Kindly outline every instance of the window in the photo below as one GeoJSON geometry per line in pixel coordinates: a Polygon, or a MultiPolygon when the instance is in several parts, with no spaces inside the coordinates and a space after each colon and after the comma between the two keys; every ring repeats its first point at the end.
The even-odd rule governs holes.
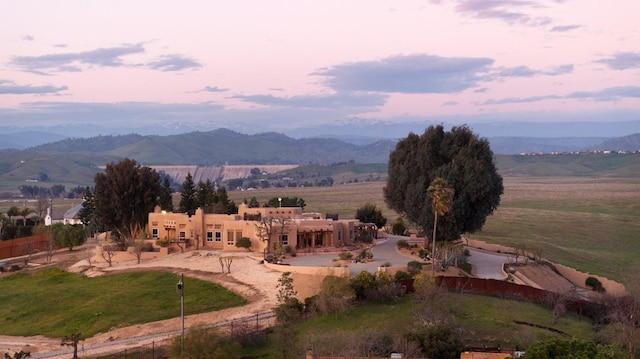
{"type": "Polygon", "coordinates": [[[289,244],[288,239],[288,234],[280,234],[279,236],[279,240],[280,244],[284,245],[288,245],[289,244]]]}
{"type": "Polygon", "coordinates": [[[235,237],[237,241],[239,239],[242,238],[242,231],[236,231],[236,234],[235,237]]]}
{"type": "Polygon", "coordinates": [[[213,232],[209,231],[207,231],[206,234],[206,241],[209,242],[213,242],[213,232]]]}
{"type": "Polygon", "coordinates": [[[186,232],[184,231],[180,231],[179,234],[179,239],[181,240],[185,240],[186,238],[186,232]]]}
{"type": "Polygon", "coordinates": [[[235,244],[234,237],[234,232],[232,231],[228,231],[227,234],[227,245],[233,245],[235,244]]]}
{"type": "Polygon", "coordinates": [[[158,230],[157,228],[153,228],[152,231],[152,238],[157,239],[158,237],[158,230]]]}
{"type": "Polygon", "coordinates": [[[215,232],[215,242],[221,242],[222,238],[222,234],[221,231],[217,230],[215,232]]]}

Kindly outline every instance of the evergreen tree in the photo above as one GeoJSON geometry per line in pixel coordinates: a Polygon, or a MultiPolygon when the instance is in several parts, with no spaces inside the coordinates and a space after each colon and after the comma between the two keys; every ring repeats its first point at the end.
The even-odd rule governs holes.
{"type": "Polygon", "coordinates": [[[442,178],[452,190],[451,207],[447,214],[438,218],[438,231],[439,239],[450,240],[458,239],[462,233],[472,233],[481,229],[489,215],[498,207],[503,189],[502,177],[498,174],[493,161],[493,154],[487,140],[479,138],[465,126],[453,127],[450,132],[446,132],[442,125],[429,127],[422,136],[411,133],[404,139],[398,142],[394,151],[390,154],[387,185],[383,189],[387,205],[426,230],[434,227],[433,203],[427,195],[427,189],[435,178],[442,178]]]}
{"type": "Polygon", "coordinates": [[[96,220],[107,229],[115,231],[123,238],[132,238],[147,224],[149,213],[153,211],[157,203],[161,188],[159,174],[149,167],[138,165],[135,160],[126,158],[120,162],[108,164],[104,173],[98,173],[95,177],[94,212],[96,220]]]}
{"type": "Polygon", "coordinates": [[[191,173],[188,173],[182,185],[181,202],[180,200],[179,210],[182,212],[188,213],[189,215],[193,215],[198,206],[197,201],[196,195],[196,191],[195,187],[191,173]]]}
{"type": "Polygon", "coordinates": [[[95,210],[94,197],[93,193],[88,186],[84,188],[83,196],[83,200],[82,207],[78,213],[79,218],[87,229],[89,230],[89,234],[92,235],[97,228],[97,224],[95,220],[95,216],[94,214],[95,210]]]}
{"type": "Polygon", "coordinates": [[[159,198],[159,204],[161,209],[169,212],[173,212],[173,205],[172,190],[170,181],[169,177],[166,175],[164,175],[162,187],[159,198]]]}
{"type": "Polygon", "coordinates": [[[373,223],[379,228],[383,228],[387,222],[387,218],[383,216],[381,211],[375,207],[376,205],[368,203],[361,207],[357,210],[355,218],[364,223],[373,223]]]}

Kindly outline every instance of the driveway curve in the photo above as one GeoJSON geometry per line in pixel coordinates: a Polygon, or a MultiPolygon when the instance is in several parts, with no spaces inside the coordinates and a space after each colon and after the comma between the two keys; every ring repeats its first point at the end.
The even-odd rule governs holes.
{"type": "MultiPolygon", "coordinates": [[[[404,255],[396,250],[398,239],[406,239],[406,237],[389,235],[387,238],[378,242],[372,247],[373,261],[366,263],[353,263],[349,264],[351,274],[357,274],[363,271],[367,271],[371,273],[377,272],[378,268],[388,261],[392,267],[406,266],[408,262],[412,260],[412,257],[404,255]]],[[[286,263],[295,266],[333,267],[333,259],[338,258],[335,252],[330,254],[302,255],[286,259],[286,263]]]]}
{"type": "Polygon", "coordinates": [[[506,256],[474,249],[472,248],[467,248],[470,254],[467,258],[468,262],[473,265],[475,278],[494,279],[502,280],[506,278],[506,274],[503,270],[503,264],[509,262],[509,258],[506,256]]]}

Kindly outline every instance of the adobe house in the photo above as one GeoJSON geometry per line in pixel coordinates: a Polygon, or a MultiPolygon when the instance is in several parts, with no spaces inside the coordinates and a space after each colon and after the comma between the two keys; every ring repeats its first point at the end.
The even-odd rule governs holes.
{"type": "Polygon", "coordinates": [[[167,239],[172,242],[196,244],[204,248],[227,250],[238,250],[235,244],[239,238],[248,237],[252,243],[250,250],[255,251],[265,251],[267,245],[266,238],[269,231],[270,242],[293,248],[297,252],[310,252],[325,248],[340,248],[354,243],[364,229],[371,230],[371,224],[362,224],[357,220],[322,219],[319,213],[303,213],[301,207],[276,207],[250,208],[241,203],[236,214],[209,214],[198,208],[192,217],[185,213],[162,212],[158,205],[149,216],[148,229],[153,239],[167,239]]]}

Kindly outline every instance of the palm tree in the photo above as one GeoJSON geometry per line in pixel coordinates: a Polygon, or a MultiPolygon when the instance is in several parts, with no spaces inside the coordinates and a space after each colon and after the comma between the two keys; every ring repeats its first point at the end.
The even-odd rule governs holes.
{"type": "MultiPolygon", "coordinates": [[[[432,275],[435,276],[435,251],[436,235],[438,216],[443,216],[450,210],[453,194],[453,189],[449,187],[447,182],[443,179],[437,176],[431,183],[427,190],[427,194],[432,200],[432,210],[434,214],[434,225],[432,239],[433,242],[431,258],[432,256],[432,275]]],[[[428,246],[427,238],[425,238],[425,248],[428,246]]]]}
{"type": "Polygon", "coordinates": [[[27,218],[28,217],[32,214],[37,212],[36,211],[30,208],[24,208],[23,210],[19,211],[19,216],[21,216],[23,220],[23,226],[26,226],[26,222],[27,218]]]}

